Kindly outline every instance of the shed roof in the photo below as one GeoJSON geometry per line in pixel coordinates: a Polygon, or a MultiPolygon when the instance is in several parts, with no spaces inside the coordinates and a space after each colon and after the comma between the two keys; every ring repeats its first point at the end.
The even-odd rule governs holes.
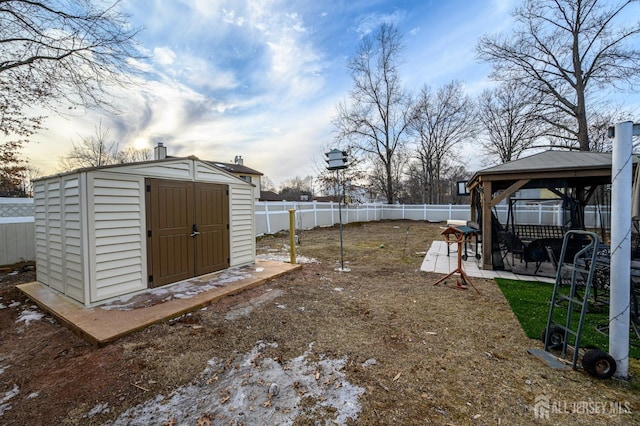
{"type": "Polygon", "coordinates": [[[86,167],[62,172],[55,174],[34,179],[34,181],[44,180],[52,177],[69,175],[77,173],[122,168],[129,168],[133,166],[142,166],[152,164],[156,164],[169,163],[186,159],[195,161],[199,161],[209,166],[214,167],[232,175],[239,174],[256,175],[261,176],[263,173],[242,165],[212,161],[201,160],[195,156],[181,157],[167,156],[166,158],[162,159],[147,160],[145,161],[129,163],[122,163],[91,167],[86,167]]]}

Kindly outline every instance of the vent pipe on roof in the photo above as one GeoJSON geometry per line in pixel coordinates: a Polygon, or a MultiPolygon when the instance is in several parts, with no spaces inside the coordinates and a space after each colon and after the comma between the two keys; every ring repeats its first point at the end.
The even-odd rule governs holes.
{"type": "Polygon", "coordinates": [[[236,155],[234,159],[234,163],[238,165],[243,165],[243,159],[240,155],[236,155]]]}
{"type": "Polygon", "coordinates": [[[159,141],[157,145],[154,149],[154,159],[157,160],[165,159],[167,155],[167,148],[160,142],[159,141]]]}

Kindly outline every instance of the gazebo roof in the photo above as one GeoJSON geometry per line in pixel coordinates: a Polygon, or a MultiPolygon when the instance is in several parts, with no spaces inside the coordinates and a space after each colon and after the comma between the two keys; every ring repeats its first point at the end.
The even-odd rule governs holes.
{"type": "Polygon", "coordinates": [[[519,172],[531,172],[559,170],[579,169],[577,170],[611,167],[612,156],[611,153],[590,152],[582,151],[545,151],[520,159],[478,171],[475,175],[497,174],[519,172]]]}
{"type": "MultiPolygon", "coordinates": [[[[546,151],[507,163],[477,171],[468,183],[468,188],[473,188],[483,182],[494,181],[494,190],[504,189],[517,180],[525,179],[529,181],[526,187],[532,188],[545,186],[555,180],[560,179],[572,185],[580,186],[585,185],[589,186],[610,183],[612,160],[612,154],[608,153],[577,151],[546,151]]],[[[637,164],[637,157],[633,156],[633,162],[637,164]]]]}

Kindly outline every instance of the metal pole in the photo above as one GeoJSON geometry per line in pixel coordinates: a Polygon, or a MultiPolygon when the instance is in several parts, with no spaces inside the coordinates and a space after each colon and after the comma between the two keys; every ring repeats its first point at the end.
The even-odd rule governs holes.
{"type": "Polygon", "coordinates": [[[613,144],[612,163],[612,209],[611,232],[610,281],[609,345],[609,353],[616,362],[616,377],[623,378],[628,378],[629,354],[630,286],[631,209],[632,179],[632,144],[633,122],[624,122],[616,124],[613,144]]]}
{"type": "Polygon", "coordinates": [[[340,181],[339,170],[336,170],[337,175],[338,187],[338,196],[339,194],[338,201],[339,207],[340,239],[341,262],[341,271],[345,271],[344,265],[343,242],[343,229],[341,209],[342,199],[342,193],[340,189],[341,188],[340,181]]]}

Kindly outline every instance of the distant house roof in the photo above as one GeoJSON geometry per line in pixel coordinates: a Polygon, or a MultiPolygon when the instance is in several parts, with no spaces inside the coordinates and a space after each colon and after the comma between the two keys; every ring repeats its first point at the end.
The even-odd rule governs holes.
{"type": "Polygon", "coordinates": [[[282,201],[285,199],[280,195],[278,194],[273,191],[260,191],[260,196],[259,200],[262,201],[282,201]]]}
{"type": "Polygon", "coordinates": [[[225,170],[232,173],[237,174],[257,175],[261,176],[264,174],[260,172],[240,164],[219,162],[215,161],[205,161],[205,162],[225,170]]]}

